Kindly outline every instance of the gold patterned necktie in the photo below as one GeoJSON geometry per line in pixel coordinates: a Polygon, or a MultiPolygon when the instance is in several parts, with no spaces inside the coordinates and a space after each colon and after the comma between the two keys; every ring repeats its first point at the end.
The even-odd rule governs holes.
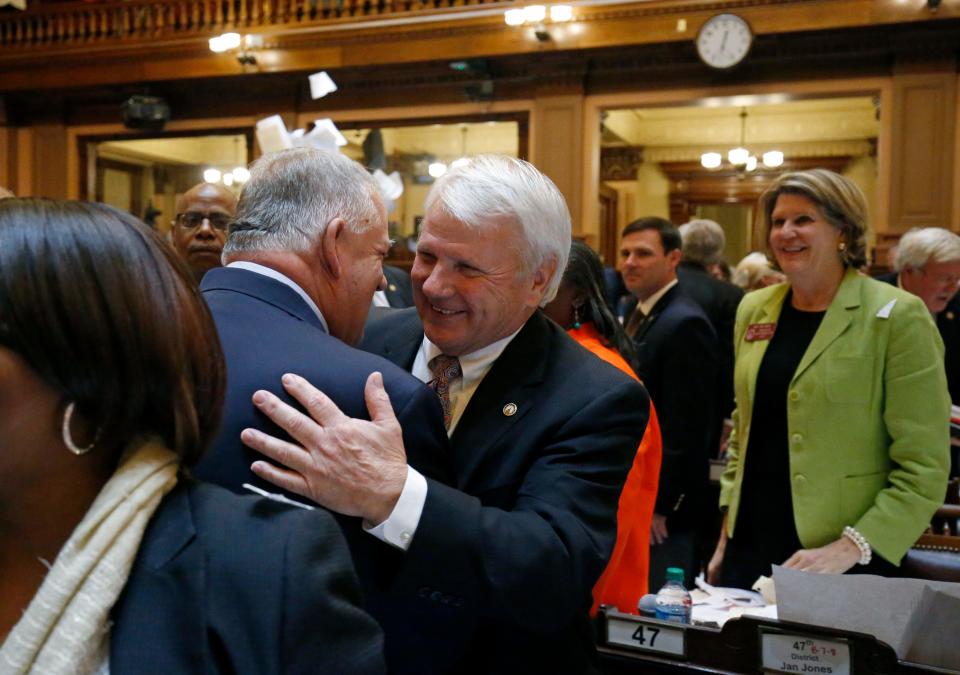
{"type": "Polygon", "coordinates": [[[428,366],[434,377],[428,384],[437,394],[442,407],[445,427],[449,430],[452,418],[451,403],[449,393],[449,387],[451,382],[462,376],[462,371],[460,363],[457,357],[441,354],[431,359],[428,366]]]}

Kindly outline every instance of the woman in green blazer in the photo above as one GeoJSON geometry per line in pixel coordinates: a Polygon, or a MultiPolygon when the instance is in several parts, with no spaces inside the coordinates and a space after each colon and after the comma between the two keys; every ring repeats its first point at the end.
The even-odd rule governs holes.
{"type": "Polygon", "coordinates": [[[943,346],[928,311],[917,297],[857,273],[865,261],[865,201],[859,189],[845,177],[820,169],[782,175],[761,198],[760,209],[770,251],[788,282],[747,294],[739,307],[735,332],[735,392],[737,402],[727,468],[721,480],[721,508],[726,510],[720,541],[708,568],[708,577],[725,585],[748,587],[774,563],[810,572],[839,573],[855,570],[891,575],[943,500],[947,481],[949,400],[943,366],[943,346]]]}

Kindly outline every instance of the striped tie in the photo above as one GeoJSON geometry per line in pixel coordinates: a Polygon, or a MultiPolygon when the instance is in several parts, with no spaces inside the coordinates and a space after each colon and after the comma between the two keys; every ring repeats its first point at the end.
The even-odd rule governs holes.
{"type": "Polygon", "coordinates": [[[438,395],[443,411],[445,428],[449,429],[452,417],[451,404],[449,393],[449,387],[451,382],[462,376],[461,366],[457,357],[442,354],[433,358],[428,365],[430,370],[434,377],[428,384],[438,395]]]}

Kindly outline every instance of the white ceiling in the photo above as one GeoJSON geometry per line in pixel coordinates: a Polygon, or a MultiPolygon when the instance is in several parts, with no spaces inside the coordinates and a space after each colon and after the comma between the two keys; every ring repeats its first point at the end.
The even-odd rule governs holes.
{"type": "Polygon", "coordinates": [[[846,141],[857,141],[876,138],[880,130],[873,99],[869,97],[808,100],[740,107],[684,107],[629,109],[608,111],[604,120],[606,144],[651,147],[722,145],[739,144],[741,131],[741,109],[747,112],[745,135],[748,144],[846,141]]]}
{"type": "Polygon", "coordinates": [[[98,147],[98,154],[107,157],[129,157],[145,161],[187,165],[201,165],[228,168],[247,165],[246,138],[242,135],[229,135],[199,136],[103,142],[98,147]]]}

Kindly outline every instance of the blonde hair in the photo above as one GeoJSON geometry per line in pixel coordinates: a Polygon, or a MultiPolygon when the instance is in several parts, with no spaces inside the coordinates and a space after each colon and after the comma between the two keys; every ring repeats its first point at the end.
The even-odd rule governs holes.
{"type": "MultiPolygon", "coordinates": [[[[814,202],[823,216],[841,235],[845,248],[840,252],[844,265],[858,268],[867,264],[866,251],[867,211],[866,200],[861,190],[853,181],[835,172],[824,169],[814,169],[787,173],[780,175],[759,199],[760,220],[764,241],[768,242],[772,221],[771,216],[777,200],[781,194],[794,194],[803,196],[814,202]]],[[[769,255],[775,270],[777,267],[774,258],[769,255]]]]}

